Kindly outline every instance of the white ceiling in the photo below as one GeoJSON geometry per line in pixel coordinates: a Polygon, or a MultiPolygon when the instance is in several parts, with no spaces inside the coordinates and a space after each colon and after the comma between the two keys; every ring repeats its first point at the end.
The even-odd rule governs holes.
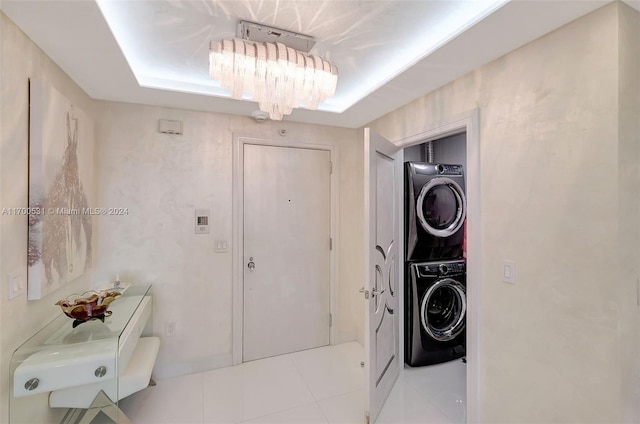
{"type": "MultiPolygon", "coordinates": [[[[606,4],[610,0],[439,0],[425,1],[403,0],[384,1],[366,0],[237,0],[225,1],[203,0],[147,0],[123,1],[105,0],[39,1],[1,0],[0,7],[17,25],[93,98],[246,115],[257,109],[257,103],[228,99],[228,92],[208,77],[208,46],[210,40],[234,37],[238,20],[249,20],[313,36],[318,41],[312,52],[328,59],[339,68],[339,80],[336,95],[315,111],[296,109],[286,120],[350,127],[359,127],[542,35],[606,4]]],[[[630,0],[626,2],[640,11],[640,0],[630,0]]]]}

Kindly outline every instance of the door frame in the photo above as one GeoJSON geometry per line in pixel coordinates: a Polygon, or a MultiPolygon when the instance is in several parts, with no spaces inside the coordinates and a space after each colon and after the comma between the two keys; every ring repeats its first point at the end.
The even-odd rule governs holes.
{"type": "MultiPolygon", "coordinates": [[[[467,220],[468,224],[467,241],[467,330],[466,334],[467,352],[467,372],[466,376],[467,406],[467,423],[479,422],[479,387],[480,379],[479,372],[482,361],[480,348],[481,260],[481,208],[480,111],[478,107],[465,113],[430,125],[423,131],[392,141],[400,147],[404,148],[456,134],[466,132],[466,145],[467,155],[466,174],[467,220]]],[[[401,342],[400,347],[402,352],[404,345],[404,328],[400,332],[401,342]]]]}
{"type": "Polygon", "coordinates": [[[332,319],[329,335],[331,345],[338,341],[338,332],[340,319],[338,306],[339,304],[337,283],[339,235],[338,231],[339,225],[339,186],[338,147],[329,145],[313,144],[284,140],[270,140],[233,134],[232,151],[233,160],[232,171],[232,364],[237,365],[243,363],[243,330],[244,308],[243,302],[244,290],[243,272],[244,268],[243,226],[244,218],[244,160],[243,153],[245,144],[250,144],[276,147],[309,149],[329,151],[332,165],[332,171],[330,175],[330,235],[333,246],[329,253],[330,267],[329,273],[330,279],[329,285],[330,295],[330,312],[332,319]]]}

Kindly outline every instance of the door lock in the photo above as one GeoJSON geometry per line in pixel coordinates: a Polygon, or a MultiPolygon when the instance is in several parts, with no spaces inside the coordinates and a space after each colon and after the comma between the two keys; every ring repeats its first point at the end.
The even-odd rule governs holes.
{"type": "Polygon", "coordinates": [[[247,266],[249,269],[249,270],[253,271],[255,268],[255,263],[253,261],[253,257],[250,257],[247,266]]]}

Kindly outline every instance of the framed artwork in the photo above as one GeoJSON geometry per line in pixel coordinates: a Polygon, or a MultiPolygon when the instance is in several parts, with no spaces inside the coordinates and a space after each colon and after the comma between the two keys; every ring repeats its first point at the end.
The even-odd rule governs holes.
{"type": "Polygon", "coordinates": [[[93,222],[90,208],[93,204],[94,186],[93,176],[94,154],[94,134],[93,123],[89,116],[71,103],[68,99],[43,79],[31,79],[30,84],[29,188],[28,272],[27,287],[28,300],[39,299],[83,275],[92,267],[93,222]]]}

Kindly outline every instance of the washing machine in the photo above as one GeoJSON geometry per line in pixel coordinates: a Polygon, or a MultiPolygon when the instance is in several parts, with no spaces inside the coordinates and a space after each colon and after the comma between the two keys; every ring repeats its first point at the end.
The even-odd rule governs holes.
{"type": "Polygon", "coordinates": [[[445,164],[410,162],[405,162],[405,243],[406,261],[430,261],[461,258],[463,254],[464,226],[466,215],[466,202],[463,166],[456,164],[445,164]]]}
{"type": "Polygon", "coordinates": [[[435,364],[453,360],[466,355],[466,265],[464,260],[408,263],[408,276],[405,294],[405,363],[413,367],[435,364]]]}

